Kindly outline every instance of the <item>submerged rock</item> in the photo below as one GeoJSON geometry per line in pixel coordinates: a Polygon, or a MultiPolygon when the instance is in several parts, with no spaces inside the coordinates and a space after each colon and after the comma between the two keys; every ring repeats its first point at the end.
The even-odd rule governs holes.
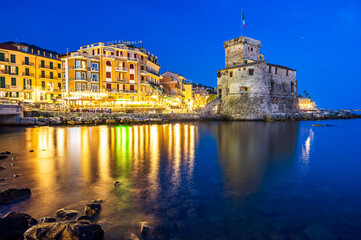
{"type": "Polygon", "coordinates": [[[87,204],[87,206],[85,208],[85,214],[91,217],[95,216],[96,215],[100,212],[101,208],[101,204],[99,203],[90,203],[92,204],[87,204]]]}
{"type": "Polygon", "coordinates": [[[3,151],[5,152],[1,152],[0,154],[3,155],[10,155],[12,153],[8,151],[3,151]]]}
{"type": "Polygon", "coordinates": [[[318,225],[310,225],[312,226],[308,226],[304,231],[304,232],[309,239],[312,240],[335,240],[339,239],[336,235],[326,228],[322,226],[318,225]]]}
{"type": "Polygon", "coordinates": [[[0,192],[0,205],[3,204],[8,204],[17,201],[25,199],[31,196],[31,192],[29,188],[26,188],[22,189],[8,189],[4,191],[0,192]]]}
{"type": "Polygon", "coordinates": [[[64,209],[60,209],[56,212],[55,217],[56,218],[60,218],[64,220],[69,220],[76,217],[76,216],[79,212],[75,210],[68,210],[64,209]]]}
{"type": "Polygon", "coordinates": [[[38,223],[36,219],[33,218],[29,215],[22,213],[10,212],[1,219],[0,220],[0,239],[3,240],[10,240],[23,239],[23,235],[26,230],[35,225],[38,223]]]}
{"type": "Polygon", "coordinates": [[[77,221],[72,220],[66,221],[51,223],[42,223],[32,227],[24,233],[24,240],[49,239],[60,239],[83,240],[102,240],[104,237],[104,232],[102,228],[98,224],[92,223],[86,220],[77,221]]]}

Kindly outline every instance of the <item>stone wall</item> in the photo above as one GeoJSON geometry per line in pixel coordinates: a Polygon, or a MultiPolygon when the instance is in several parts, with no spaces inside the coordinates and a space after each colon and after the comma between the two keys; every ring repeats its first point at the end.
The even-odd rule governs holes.
{"type": "Polygon", "coordinates": [[[271,73],[269,73],[269,65],[264,61],[254,63],[248,64],[238,67],[220,70],[218,74],[218,93],[222,100],[222,113],[231,119],[253,120],[264,119],[266,115],[285,113],[293,113],[298,111],[297,98],[297,89],[296,72],[288,69],[288,76],[286,76],[287,69],[282,69],[277,66],[277,74],[275,74],[275,67],[271,65],[271,73]],[[250,75],[250,71],[253,71],[253,75],[250,75]],[[290,88],[292,84],[293,89],[290,88]]]}

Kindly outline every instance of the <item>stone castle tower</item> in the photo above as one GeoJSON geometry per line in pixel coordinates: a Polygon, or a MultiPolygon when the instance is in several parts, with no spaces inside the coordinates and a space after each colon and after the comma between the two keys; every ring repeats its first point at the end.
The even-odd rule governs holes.
{"type": "Polygon", "coordinates": [[[261,41],[247,37],[240,37],[224,42],[225,54],[225,69],[217,71],[217,83],[218,95],[221,99],[221,110],[224,115],[231,119],[248,120],[253,120],[264,119],[266,115],[279,114],[291,114],[298,111],[296,70],[284,66],[268,63],[260,53],[261,41]]]}

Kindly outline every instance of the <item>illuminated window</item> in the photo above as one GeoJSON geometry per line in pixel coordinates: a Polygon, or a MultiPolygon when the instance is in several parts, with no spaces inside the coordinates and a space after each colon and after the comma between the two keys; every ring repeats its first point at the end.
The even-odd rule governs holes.
{"type": "Polygon", "coordinates": [[[233,76],[233,72],[231,71],[230,70],[229,76],[232,77],[233,76]]]}
{"type": "Polygon", "coordinates": [[[16,86],[16,78],[11,78],[11,86],[16,86]]]}
{"type": "Polygon", "coordinates": [[[250,90],[250,88],[248,87],[240,87],[240,91],[243,92],[249,92],[250,90]]]}
{"type": "Polygon", "coordinates": [[[130,80],[134,80],[134,74],[130,74],[130,80]]]}
{"type": "Polygon", "coordinates": [[[15,55],[11,55],[11,63],[16,63],[16,56],[15,55]]]}
{"type": "Polygon", "coordinates": [[[277,74],[278,70],[277,66],[275,69],[275,74],[277,74]]]}
{"type": "Polygon", "coordinates": [[[106,72],[106,78],[111,78],[111,72],[106,72]]]}
{"type": "Polygon", "coordinates": [[[254,69],[249,69],[249,75],[254,75],[254,69]]]}
{"type": "Polygon", "coordinates": [[[106,61],[106,65],[109,66],[111,66],[111,62],[110,61],[106,61]]]}

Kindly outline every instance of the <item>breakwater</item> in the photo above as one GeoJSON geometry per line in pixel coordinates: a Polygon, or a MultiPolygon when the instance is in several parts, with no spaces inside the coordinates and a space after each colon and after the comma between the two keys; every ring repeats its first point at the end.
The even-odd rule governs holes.
{"type": "MultiPolygon", "coordinates": [[[[11,125],[30,126],[64,125],[98,125],[129,124],[152,124],[172,122],[195,121],[210,121],[229,120],[221,114],[184,113],[162,114],[157,113],[147,114],[123,113],[105,113],[83,112],[36,111],[25,113],[25,117],[21,117],[17,123],[11,125]]],[[[265,115],[263,119],[257,119],[260,121],[299,121],[316,120],[339,119],[348,119],[361,118],[361,114],[345,111],[319,111],[315,112],[301,112],[294,114],[265,115]]]]}

